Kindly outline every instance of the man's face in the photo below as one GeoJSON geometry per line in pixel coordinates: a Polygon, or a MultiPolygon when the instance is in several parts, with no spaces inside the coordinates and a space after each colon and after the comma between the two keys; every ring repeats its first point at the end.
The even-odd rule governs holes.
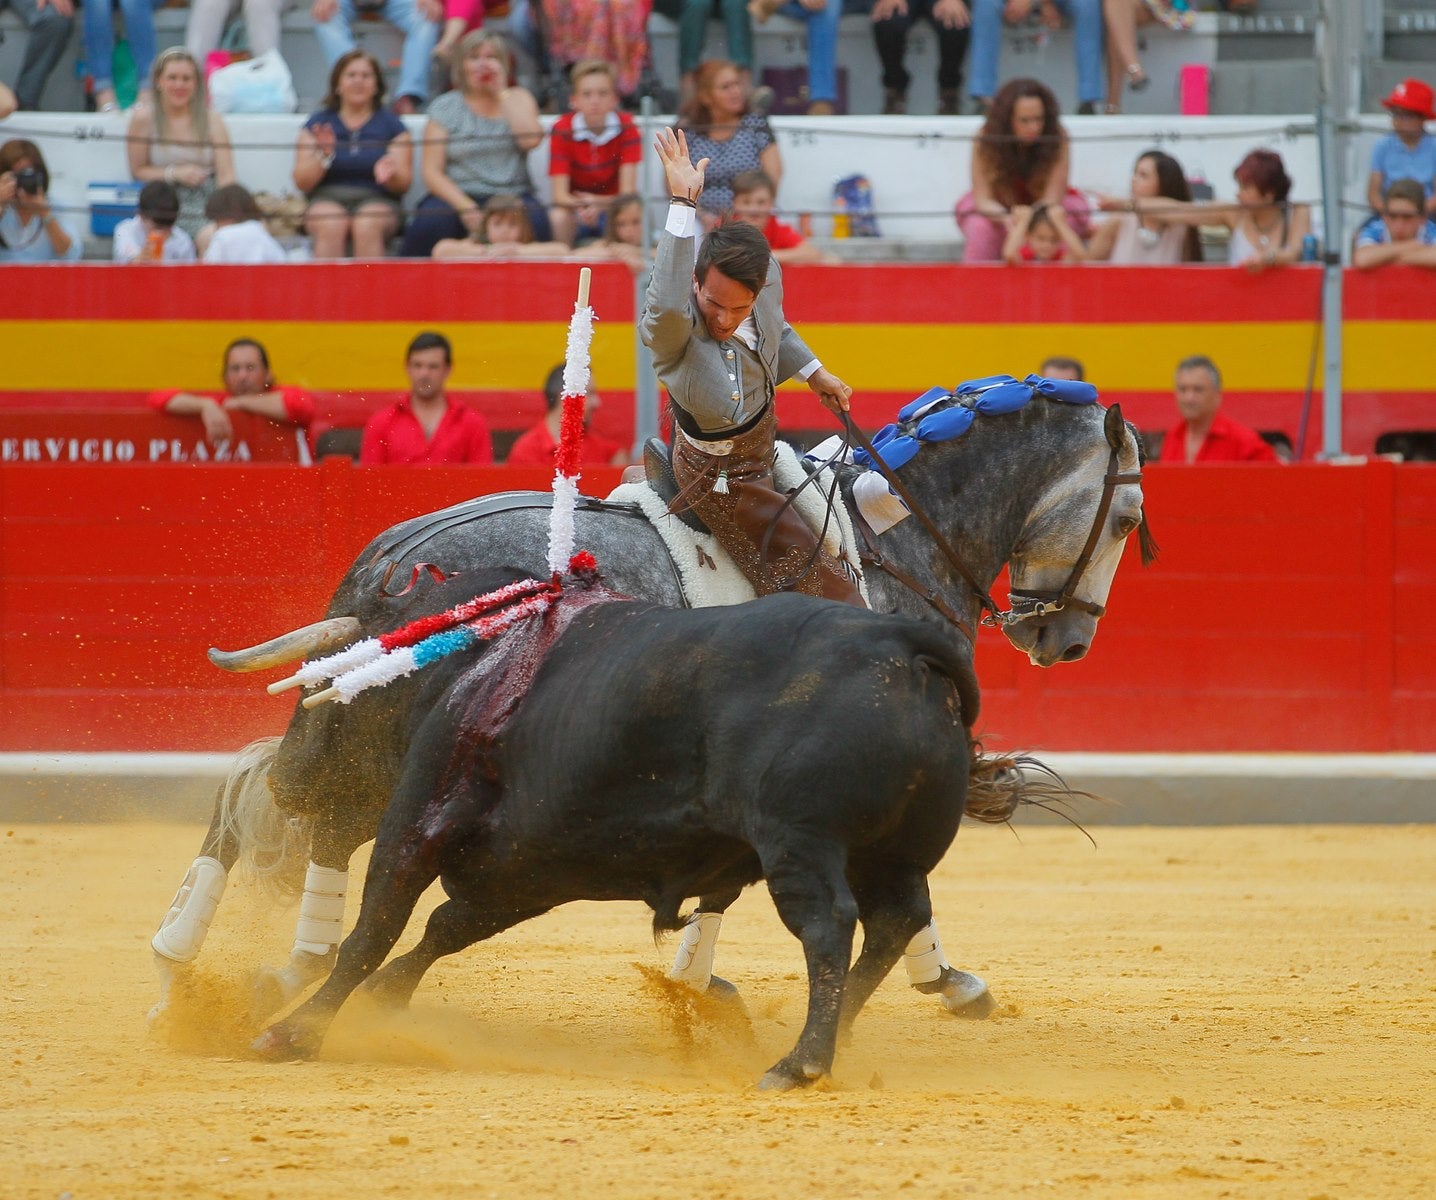
{"type": "Polygon", "coordinates": [[[431,348],[412,352],[406,362],[406,370],[409,377],[411,396],[416,400],[422,401],[435,399],[443,395],[446,381],[452,368],[441,348],[431,348]]]}
{"type": "Polygon", "coordinates": [[[1215,381],[1205,368],[1195,367],[1177,371],[1175,379],[1175,402],[1180,415],[1189,423],[1202,423],[1216,413],[1221,401],[1221,395],[1215,381]]]}
{"type": "Polygon", "coordinates": [[[763,230],[772,215],[774,204],[774,197],[767,189],[761,187],[740,195],[735,195],[733,203],[733,215],[738,220],[763,230]]]}
{"type": "Polygon", "coordinates": [[[237,346],[228,353],[224,369],[224,385],[226,393],[231,396],[254,395],[264,392],[268,373],[264,365],[259,351],[254,346],[237,346]]]}
{"type": "Polygon", "coordinates": [[[1423,215],[1419,207],[1410,200],[1402,198],[1388,200],[1384,206],[1383,219],[1393,242],[1407,242],[1415,240],[1420,232],[1423,215]]]}
{"type": "Polygon", "coordinates": [[[699,311],[711,336],[716,340],[723,341],[731,337],[738,327],[751,313],[757,298],[756,293],[714,268],[710,268],[703,281],[695,280],[694,293],[699,311]]]}

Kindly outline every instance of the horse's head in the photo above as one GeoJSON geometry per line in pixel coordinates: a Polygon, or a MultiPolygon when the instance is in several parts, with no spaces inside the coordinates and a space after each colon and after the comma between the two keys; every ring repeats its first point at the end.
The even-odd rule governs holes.
{"type": "Polygon", "coordinates": [[[1056,476],[1031,510],[1009,559],[1012,611],[1001,619],[1005,636],[1038,667],[1077,661],[1088,652],[1129,534],[1140,531],[1144,563],[1155,552],[1144,526],[1140,440],[1115,405],[1106,411],[1101,442],[1094,437],[1090,449],[1073,459],[1071,469],[1056,476]]]}

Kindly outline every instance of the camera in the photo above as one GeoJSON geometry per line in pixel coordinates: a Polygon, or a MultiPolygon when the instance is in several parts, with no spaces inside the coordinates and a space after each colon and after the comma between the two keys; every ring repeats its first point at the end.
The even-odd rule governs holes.
{"type": "Polygon", "coordinates": [[[32,195],[38,194],[44,190],[46,180],[43,172],[36,168],[28,167],[15,173],[15,184],[17,191],[32,195]]]}

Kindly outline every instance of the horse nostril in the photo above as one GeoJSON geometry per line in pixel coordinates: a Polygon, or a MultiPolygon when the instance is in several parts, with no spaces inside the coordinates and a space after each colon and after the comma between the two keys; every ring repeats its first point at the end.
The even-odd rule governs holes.
{"type": "Polygon", "coordinates": [[[1089,648],[1086,644],[1078,643],[1067,648],[1062,657],[1062,661],[1067,662],[1074,662],[1084,658],[1089,648]]]}

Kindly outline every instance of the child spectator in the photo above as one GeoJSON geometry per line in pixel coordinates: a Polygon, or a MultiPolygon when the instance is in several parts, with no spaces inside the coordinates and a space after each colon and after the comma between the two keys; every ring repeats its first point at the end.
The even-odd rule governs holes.
{"type": "Polygon", "coordinates": [[[615,197],[609,209],[606,235],[601,239],[587,244],[568,257],[573,261],[612,261],[624,263],[637,276],[648,267],[650,256],[644,244],[644,199],[635,192],[615,197]]]}
{"type": "Polygon", "coordinates": [[[1436,118],[1433,108],[1433,89],[1419,79],[1409,78],[1397,85],[1382,103],[1391,113],[1393,132],[1382,138],[1373,149],[1367,194],[1372,209],[1379,213],[1383,206],[1383,199],[1389,186],[1399,179],[1415,179],[1421,184],[1424,194],[1423,208],[1428,216],[1436,216],[1436,137],[1425,133],[1424,122],[1436,118]]]}
{"type": "Polygon", "coordinates": [[[442,239],[434,248],[432,257],[441,260],[468,259],[510,259],[530,257],[564,257],[572,250],[566,243],[555,241],[537,242],[525,201],[516,195],[497,195],[484,202],[479,228],[467,239],[442,239]]]}
{"type": "Polygon", "coordinates": [[[606,208],[615,195],[635,191],[642,138],[628,113],[620,112],[615,68],[605,61],[590,59],[577,63],[571,71],[571,111],[560,116],[551,130],[549,168],[552,197],[550,216],[554,239],[570,244],[603,236],[606,208]]]}
{"type": "Polygon", "coordinates": [[[35,143],[24,139],[13,139],[0,146],[0,263],[32,263],[79,260],[83,250],[82,236],[69,220],[52,212],[48,197],[49,175],[43,156],[35,143]]]}
{"type": "Polygon", "coordinates": [[[1010,265],[1037,263],[1042,264],[1066,261],[1081,262],[1088,257],[1085,245],[1073,231],[1062,208],[1040,203],[1033,206],[1017,206],[1013,211],[1013,221],[1003,246],[1003,259],[1010,265]]]}
{"type": "Polygon", "coordinates": [[[1393,263],[1436,267],[1436,222],[1426,215],[1422,185],[1418,180],[1406,179],[1393,182],[1386,190],[1380,215],[1370,218],[1357,234],[1352,264],[1358,269],[1367,270],[1393,263]]]}
{"type": "Polygon", "coordinates": [[[179,211],[179,199],[175,187],[161,180],[145,183],[140,193],[136,215],[119,223],[114,232],[112,246],[113,261],[123,264],[141,262],[187,263],[197,261],[196,247],[189,235],[175,226],[179,211]]]}
{"type": "Polygon", "coordinates": [[[215,191],[206,203],[205,213],[216,225],[202,259],[207,264],[247,264],[282,263],[288,260],[284,250],[268,231],[253,196],[242,185],[232,184],[215,191]]]}
{"type": "Polygon", "coordinates": [[[232,413],[250,413],[278,423],[306,427],[312,422],[315,412],[313,397],[298,387],[280,387],[275,381],[266,350],[259,342],[249,338],[239,338],[230,343],[224,352],[222,370],[222,388],[216,391],[192,392],[181,390],[155,391],[148,398],[150,408],[173,415],[198,417],[203,424],[206,439],[212,443],[231,440],[233,435],[232,413]]]}
{"type": "Polygon", "coordinates": [[[733,179],[733,204],[732,219],[752,225],[762,231],[770,246],[773,258],[781,264],[800,262],[839,262],[838,258],[819,249],[797,230],[778,219],[774,212],[776,190],[772,179],[762,170],[750,170],[741,173],[733,179]]]}

